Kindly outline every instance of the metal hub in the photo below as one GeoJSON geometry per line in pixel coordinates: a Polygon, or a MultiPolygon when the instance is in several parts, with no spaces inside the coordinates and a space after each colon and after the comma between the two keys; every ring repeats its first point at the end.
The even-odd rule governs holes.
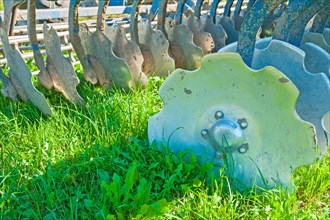
{"type": "Polygon", "coordinates": [[[217,120],[211,127],[203,129],[201,132],[202,137],[208,141],[210,145],[214,147],[216,151],[215,152],[215,159],[223,159],[223,152],[228,153],[232,153],[237,150],[240,153],[246,153],[248,149],[248,145],[245,141],[245,135],[244,131],[247,127],[247,122],[245,118],[241,119],[233,120],[235,119],[226,118],[222,111],[216,111],[213,117],[217,120]]]}

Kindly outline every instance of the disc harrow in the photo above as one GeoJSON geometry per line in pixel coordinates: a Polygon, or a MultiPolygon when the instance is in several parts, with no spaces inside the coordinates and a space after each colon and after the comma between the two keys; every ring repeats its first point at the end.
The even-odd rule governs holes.
{"type": "MultiPolygon", "coordinates": [[[[223,168],[238,190],[257,188],[272,188],[280,186],[295,189],[290,175],[297,167],[313,163],[329,149],[330,132],[330,80],[329,27],[330,5],[328,0],[248,0],[227,0],[222,8],[218,7],[224,2],[214,0],[208,9],[204,8],[203,0],[192,1],[178,0],[175,12],[168,11],[169,0],[154,0],[149,12],[142,15],[140,9],[143,0],[135,0],[130,8],[129,28],[118,23],[109,26],[106,22],[109,0],[99,0],[96,29],[78,21],[80,0],[70,0],[68,22],[70,41],[83,69],[85,80],[108,89],[116,88],[120,90],[129,91],[137,87],[146,88],[149,77],[157,76],[166,78],[159,91],[164,105],[160,112],[150,117],[148,124],[148,137],[151,146],[155,146],[160,150],[167,146],[174,153],[186,151],[201,158],[201,163],[212,162],[217,167],[216,172],[223,168]]],[[[79,80],[69,59],[62,54],[60,38],[49,24],[43,24],[44,43],[46,62],[41,51],[41,43],[37,38],[35,0],[28,0],[28,34],[38,72],[39,83],[47,89],[55,88],[74,104],[84,105],[84,101],[76,90],[79,80]]],[[[11,47],[8,39],[10,19],[14,17],[12,13],[19,3],[9,0],[6,5],[5,15],[0,32],[3,52],[8,62],[9,71],[6,75],[0,68],[0,79],[2,83],[2,95],[13,100],[31,101],[44,115],[52,116],[53,112],[44,95],[35,88],[31,80],[32,75],[19,52],[11,47]]]]}

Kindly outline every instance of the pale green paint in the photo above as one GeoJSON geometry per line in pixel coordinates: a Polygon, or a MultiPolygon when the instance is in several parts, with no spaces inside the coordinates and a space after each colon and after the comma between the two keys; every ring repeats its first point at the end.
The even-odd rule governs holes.
{"type": "Polygon", "coordinates": [[[255,185],[265,188],[272,188],[278,185],[287,186],[291,185],[291,171],[300,166],[313,163],[318,156],[315,141],[315,134],[314,127],[310,124],[301,120],[295,112],[295,105],[299,92],[295,86],[284,74],[272,67],[267,67],[259,71],[253,71],[246,66],[238,54],[229,53],[207,55],[203,59],[201,68],[195,71],[187,71],[178,69],[169,76],[160,89],[159,93],[164,103],[163,109],[157,114],[150,118],[148,131],[150,144],[155,140],[159,146],[168,144],[172,151],[190,150],[195,154],[201,157],[204,162],[213,162],[219,166],[224,166],[224,160],[215,158],[215,149],[210,141],[202,137],[201,132],[204,128],[209,128],[215,123],[214,114],[217,110],[222,110],[227,118],[235,121],[240,118],[246,118],[249,127],[244,130],[245,142],[249,144],[249,149],[244,155],[235,150],[228,156],[232,158],[234,163],[228,166],[231,175],[235,176],[236,184],[240,189],[249,188],[255,185]],[[267,182],[266,187],[262,179],[262,176],[267,182]]]}

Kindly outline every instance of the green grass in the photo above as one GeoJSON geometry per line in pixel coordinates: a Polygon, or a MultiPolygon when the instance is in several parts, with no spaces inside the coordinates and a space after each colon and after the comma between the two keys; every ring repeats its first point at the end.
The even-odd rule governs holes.
{"type": "Polygon", "coordinates": [[[4,10],[4,7],[3,0],[0,0],[0,11],[4,10]]]}
{"type": "MultiPolygon", "coordinates": [[[[228,189],[228,182],[226,176],[215,177],[212,171],[212,164],[198,165],[198,159],[192,157],[189,161],[185,161],[186,153],[175,155],[167,151],[160,152],[149,146],[147,138],[147,126],[148,118],[160,110],[163,104],[156,92],[163,80],[152,79],[146,90],[136,90],[130,93],[115,91],[109,92],[81,80],[78,90],[86,102],[86,106],[78,107],[69,103],[59,94],[53,91],[49,91],[37,86],[45,95],[54,110],[54,116],[49,118],[44,117],[29,103],[13,102],[0,95],[0,205],[1,219],[151,219],[155,218],[160,219],[330,219],[330,173],[329,169],[330,157],[329,152],[316,164],[296,170],[293,177],[297,187],[297,192],[291,195],[283,189],[275,189],[257,193],[252,191],[242,194],[228,189]]],[[[82,79],[81,69],[76,67],[78,76],[82,79]]],[[[30,70],[33,65],[29,62],[30,70]]]]}

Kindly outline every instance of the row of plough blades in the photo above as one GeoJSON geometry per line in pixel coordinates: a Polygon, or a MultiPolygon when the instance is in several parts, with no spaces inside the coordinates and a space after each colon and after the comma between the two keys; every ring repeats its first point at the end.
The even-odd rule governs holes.
{"type": "MultiPolygon", "coordinates": [[[[186,0],[178,1],[176,13],[167,12],[167,0],[154,1],[149,15],[139,20],[139,10],[142,0],[135,0],[131,8],[130,29],[130,39],[126,35],[126,30],[118,24],[109,27],[105,22],[109,0],[100,0],[96,31],[90,29],[86,24],[78,23],[78,11],[80,0],[70,0],[69,26],[70,41],[83,68],[85,80],[93,84],[98,84],[107,89],[115,88],[127,91],[139,87],[146,87],[149,76],[158,76],[167,77],[159,92],[164,104],[163,110],[149,119],[148,129],[150,145],[155,144],[158,148],[169,147],[172,152],[186,151],[201,158],[201,162],[213,162],[216,166],[224,168],[230,178],[240,191],[254,187],[271,188],[279,186],[292,187],[291,174],[294,169],[302,165],[310,164],[325,153],[329,146],[330,102],[330,80],[329,27],[330,4],[328,0],[291,0],[287,3],[283,0],[227,1],[222,15],[218,15],[217,11],[220,0],[212,1],[209,13],[202,13],[203,0],[197,0],[193,14],[184,16],[186,0]],[[307,32],[305,27],[314,16],[314,20],[307,32]],[[266,34],[271,36],[257,41],[266,34]],[[156,26],[153,20],[157,16],[156,26]]],[[[35,0],[29,0],[29,35],[34,54],[35,61],[40,71],[38,78],[41,84],[48,89],[54,88],[75,104],[84,104],[76,89],[79,81],[69,60],[63,56],[60,50],[60,41],[54,29],[44,24],[44,35],[47,58],[45,64],[42,58],[36,36],[35,23],[35,0]]],[[[0,73],[2,84],[2,94],[15,100],[19,97],[24,101],[29,100],[45,114],[50,115],[52,112],[43,95],[34,88],[31,82],[31,75],[19,53],[10,47],[5,30],[1,30],[1,38],[10,70],[8,76],[0,73]]]]}
{"type": "MultiPolygon", "coordinates": [[[[163,109],[149,120],[149,139],[151,144],[155,143],[161,150],[163,146],[168,146],[173,152],[186,151],[201,157],[202,162],[212,162],[220,167],[224,167],[228,175],[240,191],[251,187],[272,188],[277,186],[292,187],[291,172],[297,167],[313,162],[325,153],[329,145],[329,113],[330,109],[329,54],[323,44],[325,40],[319,44],[309,39],[308,48],[304,43],[310,34],[303,31],[311,18],[318,12],[318,19],[323,25],[317,33],[326,33],[325,22],[329,17],[329,0],[303,1],[290,1],[286,8],[280,6],[285,0],[258,0],[252,3],[250,11],[246,14],[236,41],[220,49],[219,53],[205,56],[199,69],[195,71],[177,70],[170,75],[159,90],[164,104],[163,109]],[[259,28],[266,22],[270,22],[271,18],[279,18],[271,22],[278,23],[272,39],[267,38],[254,42],[260,33],[259,28]],[[288,37],[279,41],[274,34],[284,31],[288,37]],[[274,16],[274,9],[282,10],[283,16],[274,16]],[[307,69],[313,69],[311,73],[307,69]]],[[[228,15],[225,7],[225,14],[218,19],[211,15],[211,20],[223,26],[230,42],[235,40],[235,24],[228,15]]],[[[214,5],[219,3],[214,1],[214,5]]]]}

